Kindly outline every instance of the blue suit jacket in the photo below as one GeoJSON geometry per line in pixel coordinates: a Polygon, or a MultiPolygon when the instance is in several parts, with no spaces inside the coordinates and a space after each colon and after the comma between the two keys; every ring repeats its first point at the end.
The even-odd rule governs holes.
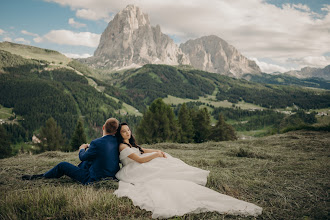
{"type": "Polygon", "coordinates": [[[87,183],[90,182],[101,180],[102,178],[111,177],[115,178],[115,174],[119,171],[120,167],[119,166],[119,149],[116,137],[111,135],[107,135],[100,138],[96,139],[91,142],[88,150],[81,149],[79,152],[79,159],[82,161],[90,161],[89,173],[90,177],[87,183]]]}

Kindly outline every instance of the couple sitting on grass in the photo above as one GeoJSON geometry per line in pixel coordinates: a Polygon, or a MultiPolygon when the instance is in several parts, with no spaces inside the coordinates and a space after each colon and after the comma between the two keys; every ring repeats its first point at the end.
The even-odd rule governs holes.
{"type": "Polygon", "coordinates": [[[82,162],[77,167],[67,162],[61,162],[44,174],[36,175],[24,175],[21,179],[30,180],[40,178],[57,178],[66,175],[84,184],[88,184],[106,178],[115,180],[119,180],[119,188],[113,193],[119,197],[127,197],[131,199],[134,205],[151,212],[153,218],[169,218],[175,216],[181,216],[188,213],[197,213],[211,211],[215,211],[223,214],[227,214],[247,216],[256,216],[261,214],[262,208],[251,203],[245,202],[217,192],[205,187],[209,171],[190,166],[178,159],[164,152],[157,150],[143,148],[137,145],[128,125],[124,123],[119,124],[118,120],[114,118],[109,118],[103,126],[103,137],[93,140],[90,145],[86,144],[81,145],[79,149],[79,158],[82,162]],[[123,164],[121,169],[119,165],[120,161],[123,164]]]}

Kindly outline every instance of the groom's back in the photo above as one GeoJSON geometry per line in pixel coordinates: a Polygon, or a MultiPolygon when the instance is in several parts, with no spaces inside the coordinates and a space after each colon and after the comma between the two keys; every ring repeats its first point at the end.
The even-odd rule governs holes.
{"type": "Polygon", "coordinates": [[[103,178],[110,177],[115,177],[115,175],[119,170],[119,152],[117,140],[115,136],[109,135],[107,135],[102,137],[91,142],[91,145],[93,145],[96,147],[98,155],[96,157],[92,162],[90,169],[89,168],[90,173],[90,177],[93,181],[97,181],[103,178]]]}

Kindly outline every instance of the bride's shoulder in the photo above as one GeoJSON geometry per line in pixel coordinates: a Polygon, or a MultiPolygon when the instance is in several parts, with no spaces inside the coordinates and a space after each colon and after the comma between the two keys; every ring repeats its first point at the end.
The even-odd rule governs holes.
{"type": "Polygon", "coordinates": [[[129,148],[126,144],[120,143],[119,148],[119,152],[120,152],[126,148],[129,148]]]}

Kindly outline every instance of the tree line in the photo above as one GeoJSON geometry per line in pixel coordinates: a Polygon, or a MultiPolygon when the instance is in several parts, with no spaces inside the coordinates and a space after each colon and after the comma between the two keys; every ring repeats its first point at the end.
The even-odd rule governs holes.
{"type": "Polygon", "coordinates": [[[168,105],[164,103],[162,99],[156,99],[150,106],[143,116],[140,123],[137,128],[136,136],[139,143],[156,143],[161,142],[200,143],[212,140],[217,141],[235,140],[237,139],[234,128],[225,122],[223,116],[220,114],[218,122],[215,126],[211,126],[210,114],[206,108],[203,108],[198,110],[186,108],[188,106],[183,103],[179,111],[178,118],[176,119],[173,109],[168,105]]]}

